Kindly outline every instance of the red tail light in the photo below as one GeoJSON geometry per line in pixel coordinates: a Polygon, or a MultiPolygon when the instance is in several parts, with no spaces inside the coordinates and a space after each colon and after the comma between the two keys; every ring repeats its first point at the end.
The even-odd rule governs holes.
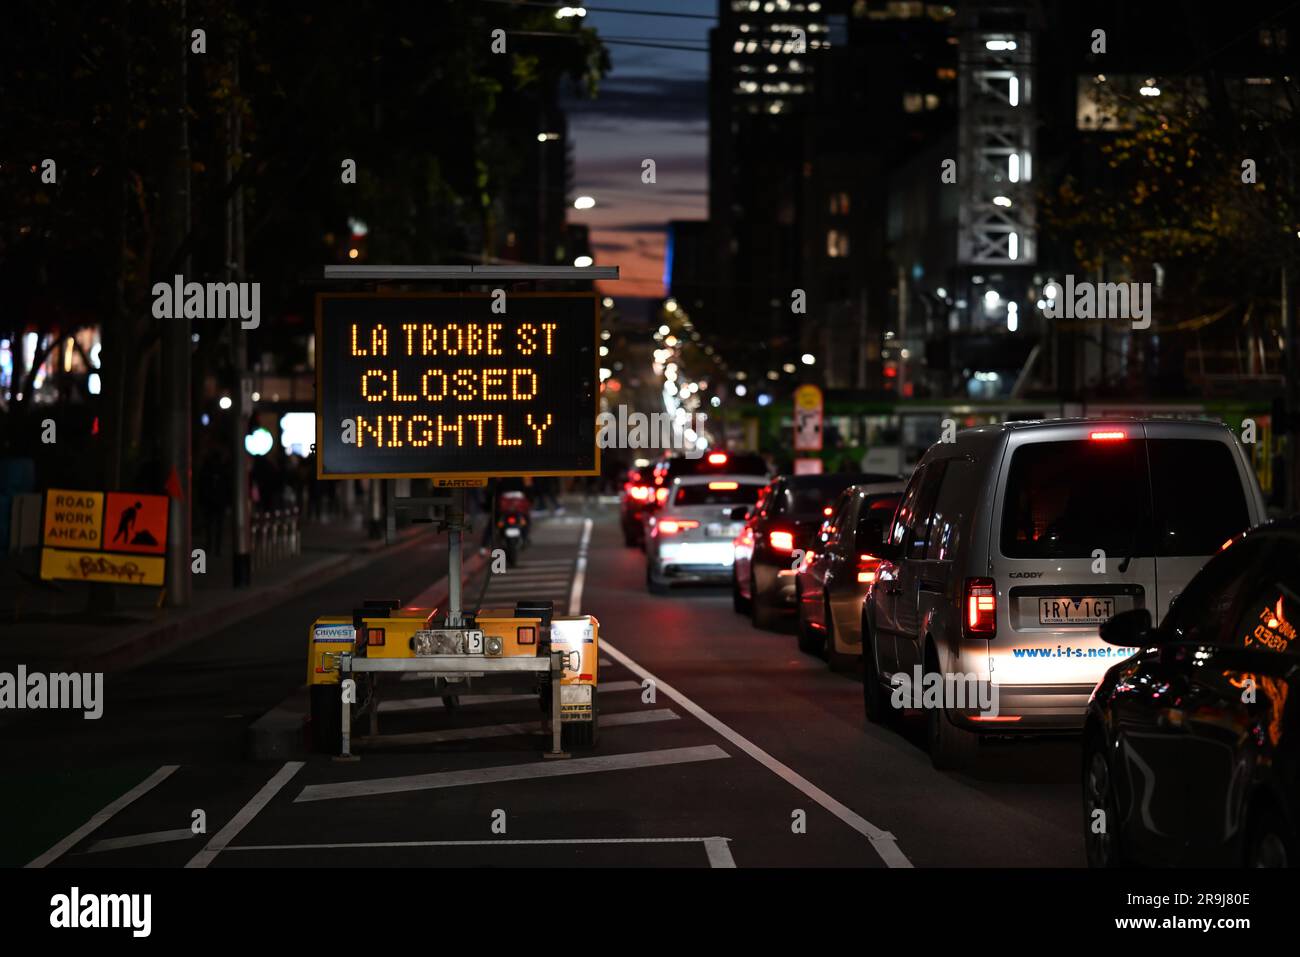
{"type": "Polygon", "coordinates": [[[965,585],[965,603],[966,609],[965,630],[967,637],[992,638],[996,633],[996,593],[994,580],[986,578],[967,578],[965,585]]]}
{"type": "Polygon", "coordinates": [[[668,536],[677,534],[682,531],[699,527],[699,522],[694,520],[676,519],[663,519],[656,523],[654,531],[658,534],[668,536]]]}
{"type": "Polygon", "coordinates": [[[668,494],[668,489],[663,487],[655,489],[655,502],[661,506],[666,501],[668,494]]]}
{"type": "Polygon", "coordinates": [[[827,506],[823,508],[823,515],[826,517],[830,517],[833,513],[833,507],[827,506]]]}
{"type": "Polygon", "coordinates": [[[1095,431],[1090,433],[1090,439],[1094,441],[1110,441],[1123,440],[1127,439],[1127,433],[1122,430],[1107,430],[1103,431],[1095,431]]]}
{"type": "Polygon", "coordinates": [[[645,486],[636,485],[629,487],[628,492],[629,498],[636,501],[645,501],[650,497],[651,491],[649,487],[645,486]]]}
{"type": "Polygon", "coordinates": [[[868,554],[859,555],[857,578],[858,583],[871,584],[875,583],[879,559],[868,554]]]}
{"type": "Polygon", "coordinates": [[[751,527],[747,526],[742,529],[740,534],[733,544],[745,547],[751,547],[753,544],[753,531],[751,527]]]}
{"type": "Polygon", "coordinates": [[[793,534],[788,531],[784,531],[774,530],[769,533],[769,543],[772,548],[779,551],[792,551],[794,546],[793,534]]]}
{"type": "Polygon", "coordinates": [[[722,465],[726,463],[728,459],[727,454],[722,452],[715,452],[708,454],[707,459],[708,463],[712,465],[722,465]]]}

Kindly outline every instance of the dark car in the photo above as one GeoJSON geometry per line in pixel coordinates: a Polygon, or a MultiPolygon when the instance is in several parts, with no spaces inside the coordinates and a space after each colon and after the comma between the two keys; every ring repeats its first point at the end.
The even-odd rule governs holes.
{"type": "MultiPolygon", "coordinates": [[[[625,541],[630,545],[644,546],[647,522],[656,511],[662,508],[675,478],[702,475],[741,475],[768,476],[771,470],[761,455],[751,452],[733,452],[716,449],[689,457],[679,452],[669,453],[657,461],[652,468],[639,470],[646,490],[636,512],[637,524],[634,529],[624,524],[625,541]]],[[[638,486],[630,490],[638,496],[643,494],[638,486]]]]}
{"type": "Polygon", "coordinates": [[[882,543],[904,489],[903,481],[889,483],[854,485],[844,490],[832,505],[832,511],[819,532],[817,541],[807,552],[796,576],[796,600],[798,611],[798,643],[801,651],[823,654],[833,670],[846,669],[860,663],[862,607],[864,599],[874,585],[879,560],[874,553],[882,543]]]}
{"type": "Polygon", "coordinates": [[[652,468],[648,465],[644,467],[634,467],[627,470],[620,497],[620,521],[625,543],[629,547],[640,547],[643,539],[643,514],[649,507],[654,498],[652,468]]]}
{"type": "Polygon", "coordinates": [[[756,627],[773,628],[783,611],[795,609],[795,583],[799,561],[806,551],[816,549],[818,532],[840,493],[850,485],[881,481],[897,481],[888,477],[843,473],[835,474],[779,476],[771,482],[747,516],[744,528],[735,541],[735,561],[733,567],[733,604],[737,612],[750,614],[756,627]]]}
{"type": "Polygon", "coordinates": [[[1251,529],[1213,557],[1178,596],[1158,628],[1152,629],[1150,612],[1142,607],[1118,614],[1099,629],[1105,642],[1135,649],[1135,654],[1110,668],[1092,693],[1085,724],[1083,758],[1083,825],[1088,861],[1091,866],[1293,866],[1298,862],[1297,825],[1300,815],[1300,698],[1300,616],[1300,520],[1292,519],[1251,529]]]}

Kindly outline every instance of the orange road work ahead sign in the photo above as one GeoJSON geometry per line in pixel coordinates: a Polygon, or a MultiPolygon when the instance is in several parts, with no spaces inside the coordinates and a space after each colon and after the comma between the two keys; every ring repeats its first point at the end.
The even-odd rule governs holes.
{"type": "Polygon", "coordinates": [[[42,544],[47,546],[80,549],[99,549],[102,541],[102,525],[104,493],[98,492],[51,489],[46,492],[46,503],[42,544]]]}
{"type": "Polygon", "coordinates": [[[46,492],[40,576],[44,578],[159,586],[164,582],[169,499],[163,495],[75,490],[50,489],[46,492]]]}
{"type": "Polygon", "coordinates": [[[161,555],[165,554],[167,531],[169,498],[163,495],[145,495],[134,493],[107,493],[105,513],[103,549],[107,551],[161,555]]]}

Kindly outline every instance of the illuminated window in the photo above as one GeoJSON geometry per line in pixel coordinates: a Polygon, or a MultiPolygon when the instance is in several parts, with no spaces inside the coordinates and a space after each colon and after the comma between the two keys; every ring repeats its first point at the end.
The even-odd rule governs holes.
{"type": "Polygon", "coordinates": [[[827,232],[826,244],[827,255],[832,258],[846,258],[849,254],[849,238],[847,232],[836,229],[832,229],[827,232]]]}

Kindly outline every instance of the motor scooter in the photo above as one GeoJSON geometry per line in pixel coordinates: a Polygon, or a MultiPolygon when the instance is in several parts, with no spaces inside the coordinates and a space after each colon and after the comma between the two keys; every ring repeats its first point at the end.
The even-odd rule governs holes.
{"type": "Polygon", "coordinates": [[[496,535],[499,547],[503,548],[506,557],[507,567],[513,567],[517,564],[520,551],[529,544],[531,520],[531,503],[523,491],[503,491],[498,495],[496,505],[496,535]]]}

